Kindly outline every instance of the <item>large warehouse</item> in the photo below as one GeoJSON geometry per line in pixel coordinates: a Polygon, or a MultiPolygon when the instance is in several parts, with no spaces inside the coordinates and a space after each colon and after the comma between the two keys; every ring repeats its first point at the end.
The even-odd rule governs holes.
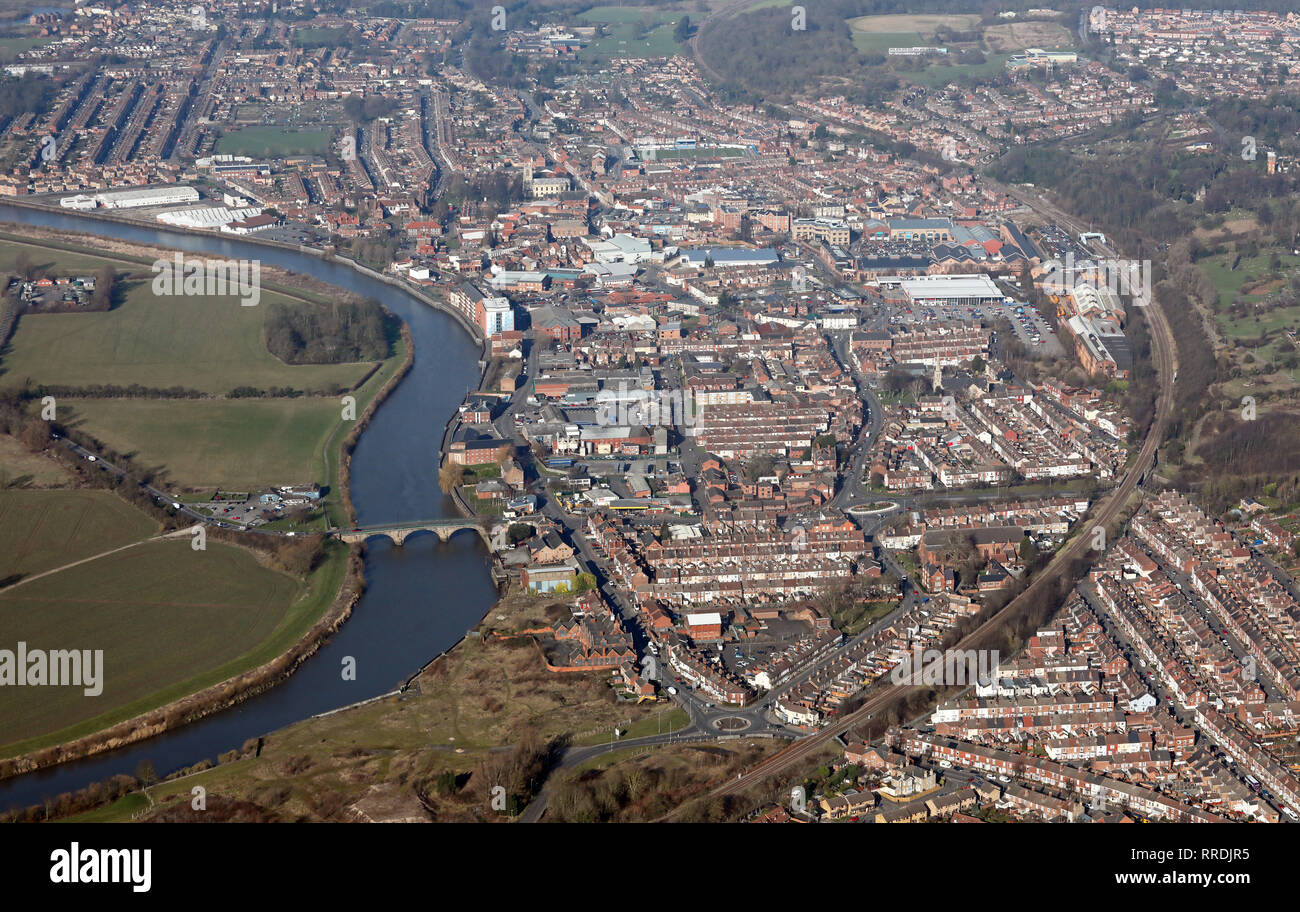
{"type": "Polygon", "coordinates": [[[987,275],[943,275],[908,277],[897,283],[911,304],[929,305],[979,306],[1004,303],[1005,295],[987,275]]]}
{"type": "Polygon", "coordinates": [[[198,191],[191,186],[181,186],[133,190],[102,192],[95,195],[96,202],[107,208],[116,209],[144,207],[198,202],[200,198],[198,191]]]}

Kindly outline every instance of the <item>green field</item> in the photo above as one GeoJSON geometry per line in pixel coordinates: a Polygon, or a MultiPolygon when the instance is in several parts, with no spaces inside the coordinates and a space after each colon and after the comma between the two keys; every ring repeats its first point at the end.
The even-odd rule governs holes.
{"type": "Polygon", "coordinates": [[[0,50],[10,52],[13,56],[32,49],[49,43],[52,39],[48,37],[29,37],[12,36],[0,38],[0,50]]]}
{"type": "MultiPolygon", "coordinates": [[[[986,54],[984,64],[956,64],[946,65],[936,62],[922,70],[914,72],[902,72],[898,74],[900,79],[931,87],[939,87],[952,83],[963,83],[990,78],[1004,71],[1006,62],[1012,55],[1008,54],[986,54]]],[[[943,58],[926,58],[930,60],[939,60],[943,58]]]]}
{"type": "MultiPolygon", "coordinates": [[[[621,741],[676,731],[687,726],[691,720],[687,713],[669,702],[660,709],[650,708],[650,714],[629,724],[624,723],[619,725],[620,737],[621,741]]],[[[613,727],[608,731],[597,732],[575,739],[573,743],[579,745],[599,745],[612,743],[613,727]]],[[[645,706],[652,707],[651,703],[645,706]]]]}
{"type": "Polygon", "coordinates": [[[308,390],[321,390],[352,386],[369,370],[370,364],[286,365],[267,350],[264,334],[266,306],[274,300],[288,300],[264,289],[258,306],[244,307],[236,297],[180,296],[154,296],[150,282],[143,277],[128,282],[129,289],[121,306],[106,312],[24,315],[0,363],[0,387],[12,387],[30,383],[80,387],[94,384],[139,385],[156,388],[177,386],[220,395],[242,385],[265,389],[277,386],[308,390]]]}
{"type": "Polygon", "coordinates": [[[282,652],[317,619],[339,589],[345,564],[341,547],[304,583],[260,565],[251,552],[210,541],[205,551],[194,551],[188,541],[150,543],[87,563],[0,594],[0,609],[5,619],[5,649],[23,640],[32,649],[103,649],[103,693],[92,698],[76,687],[0,688],[0,727],[5,743],[0,753],[11,756],[91,733],[251,668],[282,652]]]}
{"type": "Polygon", "coordinates": [[[42,488],[63,486],[69,483],[71,476],[57,461],[46,456],[29,452],[17,438],[0,434],[0,489],[30,487],[42,488]]]}
{"type": "MultiPolygon", "coordinates": [[[[618,24],[635,23],[645,18],[659,22],[675,21],[679,14],[657,11],[646,7],[605,5],[594,6],[580,14],[578,18],[589,24],[618,24]]],[[[701,17],[696,14],[693,21],[701,17]]]]}
{"type": "Polygon", "coordinates": [[[582,13],[579,18],[589,24],[600,24],[606,26],[605,33],[582,49],[580,56],[585,60],[630,57],[666,57],[675,55],[680,48],[673,38],[675,23],[681,15],[691,15],[693,23],[697,24],[704,17],[687,12],[668,12],[636,7],[597,6],[582,13]],[[637,38],[641,21],[654,24],[643,37],[637,38]]]}
{"type": "Polygon", "coordinates": [[[297,131],[276,126],[245,127],[223,135],[217,143],[217,152],[224,154],[246,155],[254,157],[269,156],[276,157],[305,154],[323,154],[329,146],[329,134],[324,131],[297,131]]]}
{"type": "MultiPolygon", "coordinates": [[[[160,388],[179,386],[220,397],[237,387],[290,387],[301,390],[352,389],[374,366],[371,362],[333,365],[287,365],[268,352],[262,330],[268,302],[283,298],[264,286],[259,307],[242,307],[237,298],[154,296],[147,272],[128,280],[124,302],[109,312],[26,315],[0,361],[0,389],[30,383],[80,387],[98,384],[160,388]]],[[[342,422],[340,400],[331,396],[270,399],[97,399],[66,397],[59,402],[58,420],[98,438],[119,452],[135,455],[141,464],[166,469],[166,482],[183,486],[257,488],[267,484],[315,481],[335,487],[338,462],[336,450],[349,423],[342,422]]],[[[109,261],[121,271],[139,267],[60,249],[46,250],[0,241],[0,269],[26,249],[36,265],[63,272],[89,272],[109,261]]],[[[399,341],[395,353],[354,392],[359,414],[403,361],[403,343],[399,341]]],[[[0,466],[15,478],[32,472],[31,465],[0,466]]]]}
{"type": "Polygon", "coordinates": [[[133,455],[139,464],[165,468],[168,483],[191,488],[235,488],[248,491],[275,484],[304,483],[320,479],[317,458],[325,440],[340,421],[341,407],[337,398],[304,399],[190,400],[136,399],[72,399],[62,403],[61,421],[92,435],[116,451],[133,455]]]}
{"type": "MultiPolygon", "coordinates": [[[[1227,311],[1237,296],[1264,301],[1266,291],[1275,290],[1288,280],[1288,271],[1300,265],[1300,257],[1289,254],[1279,254],[1282,282],[1269,282],[1266,288],[1257,285],[1266,276],[1271,274],[1270,261],[1279,250],[1266,250],[1256,257],[1242,259],[1234,269],[1230,267],[1237,255],[1233,252],[1215,255],[1202,260],[1199,264],[1219,292],[1218,324],[1225,339],[1245,344],[1239,350],[1248,351],[1259,359],[1276,365],[1285,354],[1278,348],[1284,337],[1278,330],[1300,330],[1300,306],[1276,307],[1259,313],[1231,314],[1227,311]],[[1254,344],[1263,334],[1274,334],[1263,346],[1254,344]],[[1245,288],[1251,288],[1250,294],[1242,294],[1245,288]]],[[[1239,388],[1259,392],[1258,386],[1242,382],[1225,385],[1225,391],[1235,394],[1239,388]]],[[[1293,382],[1300,378],[1300,371],[1283,371],[1293,382]]]]}
{"type": "Polygon", "coordinates": [[[56,274],[74,275],[81,274],[90,275],[97,269],[107,265],[125,268],[125,263],[86,253],[47,249],[44,245],[14,243],[10,241],[18,236],[12,233],[21,229],[15,225],[6,225],[0,245],[0,270],[15,272],[15,264],[21,252],[25,252],[33,264],[56,274]]]}
{"type": "Polygon", "coordinates": [[[918,32],[900,32],[894,33],[853,31],[852,36],[854,45],[863,53],[877,52],[886,55],[890,47],[906,47],[923,46],[927,43],[918,32]]]}
{"type": "Polygon", "coordinates": [[[655,160],[731,158],[741,157],[745,154],[744,150],[732,148],[699,148],[695,149],[676,149],[655,151],[655,160]]]}
{"type": "Polygon", "coordinates": [[[42,491],[0,490],[0,580],[16,575],[28,576],[83,559],[158,534],[159,524],[145,514],[109,492],[86,490],[62,490],[42,491]]]}
{"type": "MultiPolygon", "coordinates": [[[[1231,305],[1235,296],[1240,293],[1242,287],[1270,273],[1269,262],[1275,250],[1268,250],[1253,258],[1243,258],[1237,265],[1236,269],[1230,268],[1236,254],[1230,252],[1209,257],[1199,262],[1200,267],[1205,271],[1220,293],[1219,306],[1225,308],[1231,305]]],[[[1282,271],[1293,268],[1300,264],[1300,257],[1289,254],[1279,255],[1282,271]]]]}
{"type": "Polygon", "coordinates": [[[293,37],[294,45],[312,48],[336,45],[349,30],[343,28],[303,28],[294,30],[293,37]]]}
{"type": "Polygon", "coordinates": [[[980,15],[971,13],[928,14],[899,13],[891,14],[863,16],[847,20],[849,27],[856,33],[891,33],[895,34],[914,33],[931,37],[941,28],[947,28],[956,31],[962,31],[974,28],[980,22],[980,15]]]}

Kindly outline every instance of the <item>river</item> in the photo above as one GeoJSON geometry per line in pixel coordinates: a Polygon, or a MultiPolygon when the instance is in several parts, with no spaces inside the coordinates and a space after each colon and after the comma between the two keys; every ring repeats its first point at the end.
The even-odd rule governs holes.
{"type": "MultiPolygon", "coordinates": [[[[444,544],[433,534],[416,534],[398,548],[387,539],[371,539],[365,561],[367,590],[340,631],[288,679],[241,704],[139,744],[0,782],[0,807],[26,806],[120,773],[133,774],[148,760],[160,776],[240,746],[247,741],[308,717],[390,691],[434,657],[452,646],[481,619],[496,598],[487,551],[477,533],[465,530],[444,544]],[[343,658],[356,660],[356,680],[344,681],[341,672],[343,658]]],[[[480,346],[452,317],[348,266],[303,253],[219,236],[202,236],[0,204],[0,220],[53,227],[230,258],[258,259],[379,300],[408,324],[416,347],[412,369],[376,414],[356,445],[351,465],[351,492],[361,525],[459,516],[455,507],[437,485],[438,452],[446,423],[480,376],[480,346]]]]}

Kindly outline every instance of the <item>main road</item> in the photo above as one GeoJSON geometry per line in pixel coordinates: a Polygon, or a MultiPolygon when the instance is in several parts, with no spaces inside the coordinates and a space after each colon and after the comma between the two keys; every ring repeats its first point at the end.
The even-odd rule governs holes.
{"type": "MultiPolygon", "coordinates": [[[[1118,517],[1143,478],[1153,465],[1171,417],[1177,364],[1175,346],[1168,322],[1159,303],[1154,298],[1144,309],[1151,332],[1153,354],[1159,386],[1156,413],[1144,442],[1120,483],[1075,537],[1059,551],[1045,570],[1033,580],[1027,589],[956,644],[953,649],[972,649],[1012,619],[1035,597],[1052,586],[1063,576],[1072,559],[1081,556],[1091,545],[1091,528],[1106,526],[1118,517]]],[[[712,797],[737,795],[771,777],[798,767],[831,741],[919,688],[913,685],[886,689],[868,699],[860,708],[766,759],[734,779],[721,784],[708,793],[712,797]]],[[[1009,193],[1033,210],[1076,232],[1083,230],[1077,221],[1040,197],[1012,188],[1006,188],[1009,193]]]]}

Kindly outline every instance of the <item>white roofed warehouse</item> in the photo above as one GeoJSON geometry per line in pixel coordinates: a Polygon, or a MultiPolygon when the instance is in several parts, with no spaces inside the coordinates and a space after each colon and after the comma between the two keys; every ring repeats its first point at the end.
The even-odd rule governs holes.
{"type": "Polygon", "coordinates": [[[910,304],[932,305],[978,306],[1003,303],[1005,295],[987,275],[946,275],[920,276],[902,280],[900,286],[910,304]]]}

